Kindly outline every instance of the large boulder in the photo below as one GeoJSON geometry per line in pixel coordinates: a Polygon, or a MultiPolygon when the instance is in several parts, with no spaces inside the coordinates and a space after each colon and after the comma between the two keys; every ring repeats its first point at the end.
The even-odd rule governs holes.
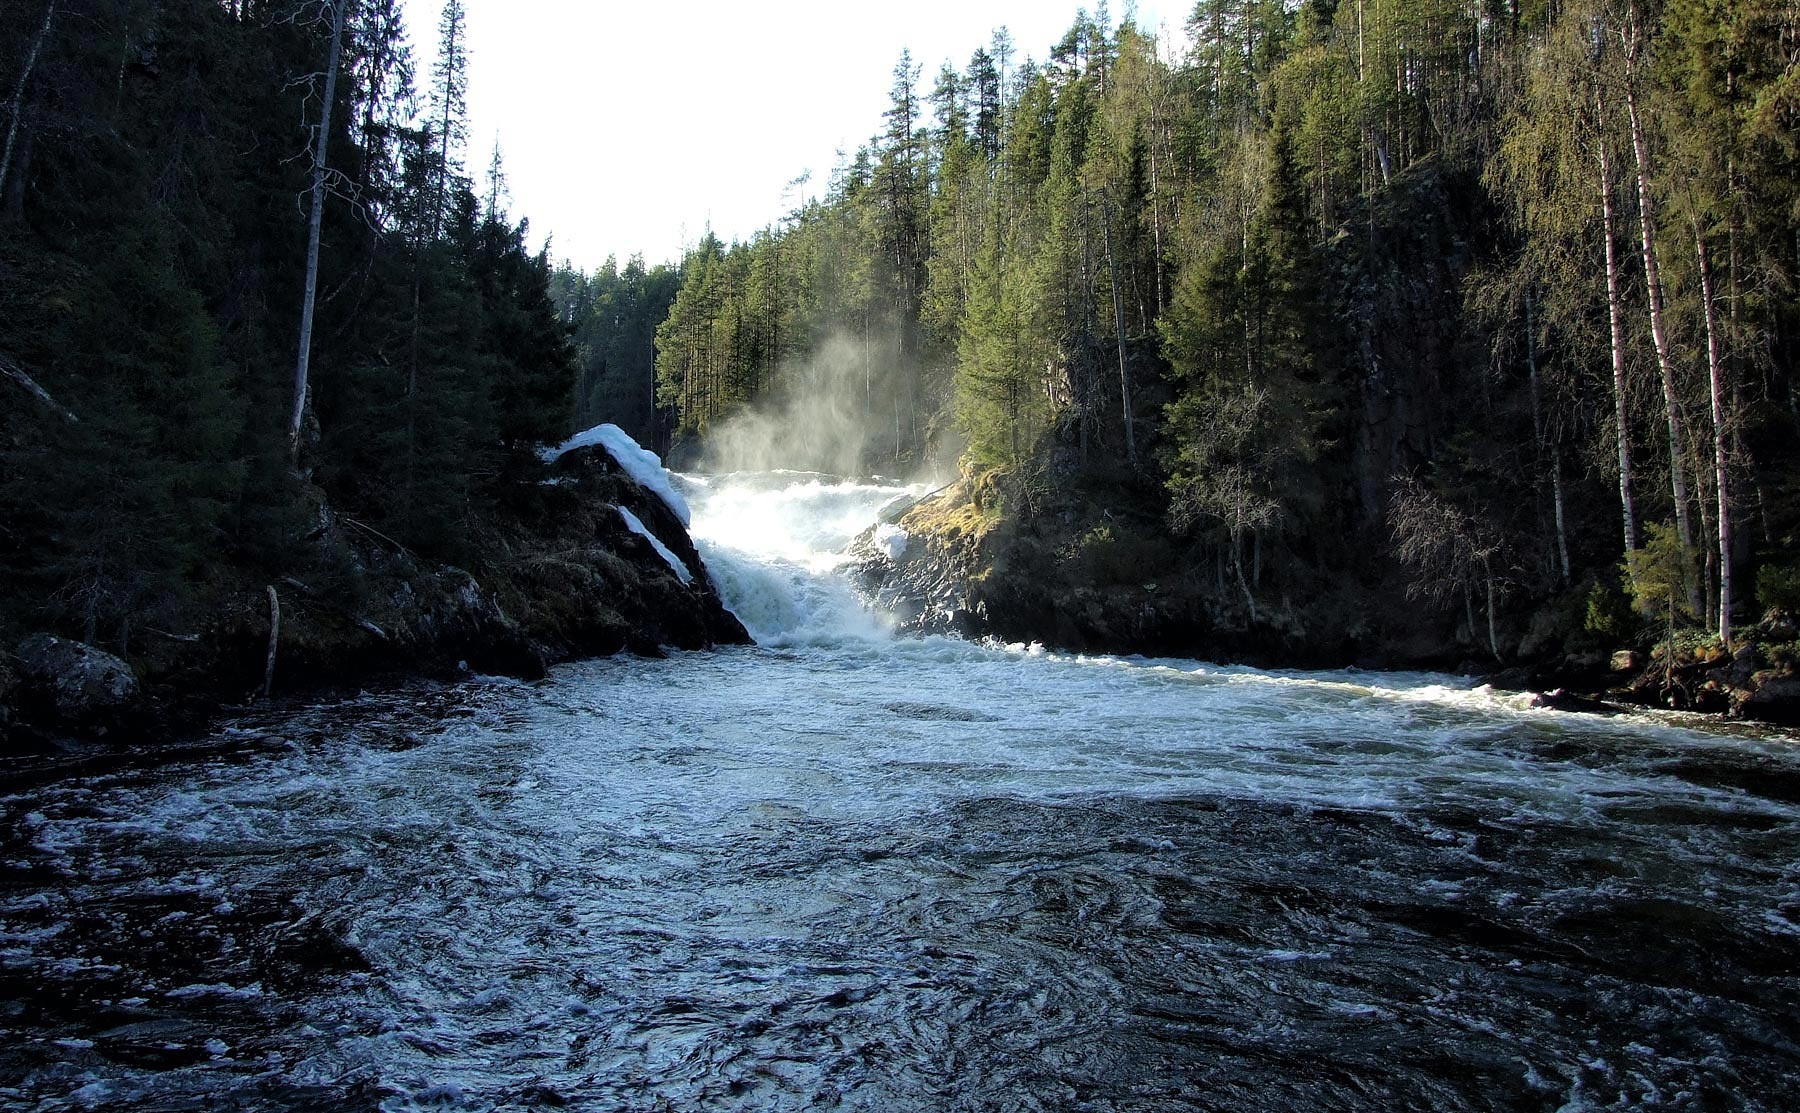
{"type": "Polygon", "coordinates": [[[20,685],[19,702],[23,714],[61,728],[101,732],[137,707],[140,694],[139,679],[125,660],[83,643],[41,633],[26,638],[17,646],[16,657],[20,685]]]}
{"type": "Polygon", "coordinates": [[[1743,718],[1785,725],[1800,725],[1800,676],[1780,674],[1772,670],[1764,670],[1753,675],[1748,684],[1736,688],[1732,693],[1735,714],[1743,718]]]}

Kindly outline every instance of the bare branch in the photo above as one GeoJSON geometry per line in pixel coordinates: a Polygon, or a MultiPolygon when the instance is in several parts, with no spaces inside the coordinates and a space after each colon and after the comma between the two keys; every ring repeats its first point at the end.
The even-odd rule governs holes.
{"type": "Polygon", "coordinates": [[[79,418],[70,410],[58,403],[53,397],[16,363],[8,358],[0,355],[0,373],[16,383],[71,424],[79,423],[79,418]]]}

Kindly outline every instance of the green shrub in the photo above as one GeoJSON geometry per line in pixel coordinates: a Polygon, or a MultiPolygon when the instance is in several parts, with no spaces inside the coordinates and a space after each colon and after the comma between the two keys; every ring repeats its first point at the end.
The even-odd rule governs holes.
{"type": "Polygon", "coordinates": [[[1674,526],[1664,523],[1651,523],[1647,529],[1648,536],[1642,547],[1626,554],[1623,564],[1627,588],[1635,609],[1645,616],[1654,618],[1666,616],[1671,624],[1679,618],[1693,617],[1688,605],[1689,591],[1695,579],[1690,557],[1683,552],[1679,536],[1674,526]]]}
{"type": "Polygon", "coordinates": [[[1587,593],[1584,629],[1608,645],[1616,645],[1630,638],[1636,628],[1629,600],[1615,584],[1603,580],[1594,584],[1587,593]]]}

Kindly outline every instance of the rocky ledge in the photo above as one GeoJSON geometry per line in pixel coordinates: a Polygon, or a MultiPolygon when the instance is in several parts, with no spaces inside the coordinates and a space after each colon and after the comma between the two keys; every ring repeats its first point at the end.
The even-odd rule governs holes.
{"type": "Polygon", "coordinates": [[[0,742],[29,746],[62,736],[145,736],[202,723],[214,710],[263,697],[266,681],[275,695],[302,695],[408,676],[451,677],[472,672],[536,678],[557,661],[629,651],[645,655],[750,642],[744,628],[723,606],[676,508],[636,478],[603,444],[588,444],[557,456],[546,481],[520,488],[500,513],[492,534],[475,540],[480,559],[469,569],[433,563],[321,501],[297,574],[261,578],[244,569],[225,569],[191,629],[142,637],[126,658],[65,638],[37,633],[0,656],[0,742]]]}

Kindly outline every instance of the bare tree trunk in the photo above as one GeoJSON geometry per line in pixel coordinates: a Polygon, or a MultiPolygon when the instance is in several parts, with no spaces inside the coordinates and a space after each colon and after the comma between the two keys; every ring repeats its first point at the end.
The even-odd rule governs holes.
{"type": "Polygon", "coordinates": [[[1245,600],[1251,623],[1259,621],[1257,608],[1254,596],[1244,574],[1242,547],[1242,530],[1234,530],[1231,539],[1232,548],[1231,561],[1235,577],[1245,600]]]}
{"type": "Polygon", "coordinates": [[[1707,244],[1696,223],[1695,234],[1708,353],[1717,509],[1718,570],[1719,580],[1718,631],[1722,643],[1729,651],[1732,637],[1731,614],[1733,603],[1732,538],[1728,480],[1727,425],[1725,412],[1724,361],[1715,308],[1712,275],[1707,244]]]}
{"type": "MultiPolygon", "coordinates": [[[[1714,586],[1716,574],[1715,562],[1716,552],[1710,544],[1700,549],[1699,583],[1690,590],[1690,597],[1699,596],[1700,609],[1694,611],[1703,626],[1711,628],[1716,621],[1714,586]]],[[[1699,516],[1699,536],[1704,539],[1716,537],[1710,514],[1712,503],[1706,490],[1707,478],[1701,461],[1691,461],[1694,469],[1692,490],[1694,494],[1699,516]]]]}
{"type": "Polygon", "coordinates": [[[1157,138],[1160,127],[1156,115],[1156,101],[1152,99],[1151,137],[1149,146],[1150,168],[1150,189],[1153,243],[1155,261],[1153,266],[1155,285],[1154,292],[1156,313],[1160,316],[1165,307],[1165,296],[1163,266],[1164,253],[1161,214],[1160,176],[1157,155],[1157,138]]]}
{"type": "Polygon", "coordinates": [[[1571,562],[1567,540],[1564,489],[1560,450],[1554,450],[1552,462],[1552,483],[1554,516],[1558,556],[1563,583],[1567,585],[1572,579],[1571,562]]]}
{"type": "Polygon", "coordinates": [[[898,472],[903,450],[902,431],[902,380],[904,376],[901,366],[902,361],[900,349],[901,341],[897,332],[905,326],[896,323],[896,348],[893,368],[891,372],[894,427],[894,465],[898,472]]]}
{"type": "Polygon", "coordinates": [[[298,467],[302,424],[307,401],[310,357],[316,300],[322,217],[325,198],[326,158],[345,16],[351,0],[336,0],[333,13],[332,36],[320,115],[314,149],[306,270],[294,386],[294,397],[289,427],[289,466],[298,467]]]}
{"type": "Polygon", "coordinates": [[[1135,470],[1138,464],[1135,442],[1129,380],[1126,358],[1125,333],[1116,262],[1114,255],[1111,232],[1112,205],[1108,197],[1103,225],[1105,232],[1105,245],[1109,270],[1117,341],[1123,423],[1128,461],[1135,470]]]}
{"type": "Polygon", "coordinates": [[[0,357],[0,374],[14,382],[69,423],[78,423],[79,419],[73,412],[59,403],[21,367],[4,357],[0,357]]]}
{"type": "Polygon", "coordinates": [[[404,397],[406,414],[404,448],[403,488],[407,505],[411,505],[416,473],[417,423],[417,402],[422,324],[422,261],[423,244],[415,241],[412,260],[412,286],[408,376],[404,397]]]}
{"type": "Polygon", "coordinates": [[[1091,337],[1096,329],[1095,319],[1096,315],[1093,292],[1095,282],[1089,219],[1091,215],[1091,201],[1084,190],[1082,204],[1077,212],[1082,248],[1082,268],[1081,281],[1083,310],[1082,331],[1091,337]]]}
{"type": "Polygon", "coordinates": [[[1667,638],[1665,652],[1664,703],[1671,703],[1670,695],[1673,691],[1673,670],[1675,662],[1676,604],[1675,594],[1671,590],[1668,600],[1667,638]]]}
{"type": "Polygon", "coordinates": [[[1604,100],[1597,82],[1595,88],[1597,118],[1600,124],[1600,134],[1596,137],[1605,246],[1606,281],[1611,347],[1615,410],[1615,429],[1618,448],[1619,483],[1625,548],[1629,552],[1639,548],[1639,531],[1632,490],[1633,485],[1629,438],[1622,296],[1616,251],[1612,167],[1604,136],[1604,100]]]}
{"type": "Polygon", "coordinates": [[[22,116],[24,95],[33,69],[43,46],[48,38],[59,0],[50,0],[46,8],[43,20],[26,59],[9,106],[10,119],[3,151],[0,155],[0,194],[2,194],[10,171],[22,116]]]}
{"type": "Polygon", "coordinates": [[[1649,183],[1649,155],[1638,109],[1632,70],[1636,48],[1628,47],[1625,91],[1636,169],[1643,265],[1645,273],[1652,335],[1661,377],[1668,427],[1671,486],[1678,533],[1685,561],[1692,562],[1693,546],[1689,491],[1685,471],[1686,454],[1680,422],[1677,393],[1665,319],[1663,290],[1654,238],[1655,218],[1654,202],[1649,183]]]}

